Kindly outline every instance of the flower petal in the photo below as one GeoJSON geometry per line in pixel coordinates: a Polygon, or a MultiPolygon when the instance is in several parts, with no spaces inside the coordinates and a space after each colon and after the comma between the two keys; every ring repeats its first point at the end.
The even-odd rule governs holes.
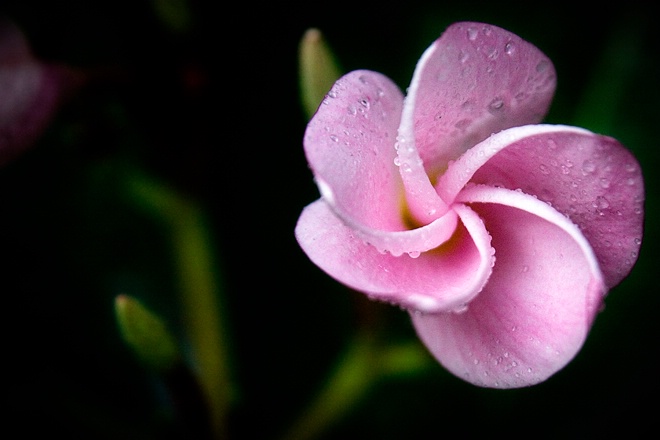
{"type": "Polygon", "coordinates": [[[427,312],[454,310],[471,300],[481,289],[490,275],[493,259],[490,237],[478,216],[466,206],[458,206],[457,211],[461,221],[450,241],[432,251],[396,257],[389,253],[381,253],[355,235],[354,231],[338,218],[328,204],[321,199],[305,208],[298,221],[295,232],[299,244],[311,260],[332,277],[352,288],[365,293],[376,299],[392,302],[404,307],[427,312]]]}
{"type": "Polygon", "coordinates": [[[474,384],[489,387],[513,388],[531,385],[543,381],[566,365],[581,348],[595,316],[601,306],[605,288],[596,260],[588,243],[575,225],[547,204],[522,192],[475,185],[461,193],[460,198],[480,214],[492,236],[497,259],[493,272],[485,288],[469,305],[467,310],[460,314],[411,314],[417,333],[432,353],[448,370],[474,384]]]}
{"type": "Polygon", "coordinates": [[[637,258],[642,239],[644,190],[640,166],[631,153],[614,139],[594,134],[586,130],[567,126],[539,125],[514,128],[494,135],[471,150],[453,164],[441,179],[437,188],[449,199],[468,181],[521,190],[551,204],[557,210],[570,218],[582,231],[594,250],[609,288],[615,286],[629,273],[637,258]]]}
{"type": "Polygon", "coordinates": [[[308,125],[304,139],[305,153],[322,195],[339,215],[355,224],[361,224],[368,228],[390,231],[406,229],[401,213],[401,196],[402,192],[399,174],[394,162],[395,154],[394,145],[404,96],[394,83],[383,75],[368,71],[354,71],[340,78],[331,89],[308,125]]]}
{"type": "Polygon", "coordinates": [[[7,163],[37,140],[50,122],[59,106],[68,93],[78,86],[80,80],[78,73],[66,67],[42,63],[33,56],[27,41],[15,23],[0,18],[0,165],[7,163]]]}
{"type": "Polygon", "coordinates": [[[480,23],[463,22],[451,25],[423,54],[416,67],[404,106],[401,126],[399,134],[415,147],[429,174],[434,176],[443,171],[449,162],[491,134],[510,127],[540,122],[547,112],[554,93],[556,82],[555,70],[550,60],[534,46],[504,29],[480,23]]]}

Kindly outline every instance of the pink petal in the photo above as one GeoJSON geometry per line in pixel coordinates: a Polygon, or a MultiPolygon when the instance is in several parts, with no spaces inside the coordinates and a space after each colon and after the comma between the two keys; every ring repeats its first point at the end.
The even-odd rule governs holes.
{"type": "Polygon", "coordinates": [[[595,316],[601,305],[605,290],[597,262],[588,243],[575,225],[547,204],[521,192],[478,185],[461,192],[460,199],[470,204],[483,219],[493,238],[492,243],[496,251],[496,263],[488,283],[482,292],[471,302],[464,313],[424,314],[410,313],[419,336],[439,362],[456,375],[479,386],[512,388],[530,385],[543,381],[566,365],[581,348],[595,316]]]}
{"type": "Polygon", "coordinates": [[[496,134],[472,149],[452,165],[438,183],[439,191],[448,199],[452,199],[460,188],[467,181],[521,190],[549,203],[575,223],[589,241],[598,259],[608,287],[616,285],[629,273],[637,258],[642,239],[644,190],[640,166],[632,154],[614,139],[594,134],[586,130],[563,126],[539,125],[514,128],[496,134]]]}
{"type": "Polygon", "coordinates": [[[328,204],[321,199],[305,208],[299,219],[295,232],[299,244],[311,260],[332,277],[352,288],[365,293],[376,299],[392,302],[402,306],[430,312],[457,309],[477,295],[489,277],[493,261],[490,238],[478,216],[465,206],[459,206],[457,210],[461,222],[451,240],[445,245],[426,253],[397,256],[386,253],[382,253],[356,236],[354,231],[338,218],[328,204]]]}
{"type": "Polygon", "coordinates": [[[44,64],[33,58],[26,40],[18,28],[11,22],[0,20],[0,164],[6,163],[34,142],[41,134],[52,118],[64,94],[70,91],[78,79],[75,73],[63,67],[44,64]]]}
{"type": "Polygon", "coordinates": [[[332,88],[309,123],[304,138],[304,146],[307,159],[323,196],[338,214],[356,224],[370,228],[390,231],[406,229],[401,211],[401,182],[394,162],[395,154],[394,146],[404,96],[393,82],[381,74],[367,71],[354,71],[339,79],[332,88]]]}
{"type": "Polygon", "coordinates": [[[377,73],[366,71],[353,71],[337,81],[308,125],[304,142],[306,154],[322,196],[335,212],[362,240],[371,244],[382,252],[387,251],[397,256],[407,252],[423,252],[441,245],[452,235],[457,223],[456,213],[449,213],[422,228],[410,230],[405,218],[401,197],[402,192],[401,181],[395,163],[395,134],[398,126],[403,97],[398,88],[387,78],[377,73]]]}
{"type": "Polygon", "coordinates": [[[433,45],[427,49],[418,62],[406,99],[401,124],[400,135],[415,147],[429,174],[435,176],[446,168],[449,161],[457,158],[464,152],[491,134],[506,128],[539,122],[546,114],[555,90],[556,78],[554,67],[549,59],[534,46],[508,31],[494,26],[478,23],[463,22],[451,25],[433,45]]]}

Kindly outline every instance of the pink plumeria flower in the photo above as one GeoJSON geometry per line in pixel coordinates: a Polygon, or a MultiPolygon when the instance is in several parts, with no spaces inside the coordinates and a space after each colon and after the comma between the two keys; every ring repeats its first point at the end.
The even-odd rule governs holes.
{"type": "Polygon", "coordinates": [[[453,24],[421,55],[406,98],[392,81],[381,74],[365,70],[350,72],[334,84],[307,127],[304,139],[305,152],[322,197],[302,210],[295,232],[299,244],[313,262],[338,281],[373,298],[406,307],[420,339],[443,366],[456,375],[478,386],[510,388],[541,383],[566,365],[580,350],[609,289],[616,285],[632,270],[642,239],[644,191],[641,168],[630,152],[614,139],[571,126],[538,124],[547,112],[555,90],[556,76],[552,62],[534,46],[505,30],[486,24],[465,22],[453,24]]]}

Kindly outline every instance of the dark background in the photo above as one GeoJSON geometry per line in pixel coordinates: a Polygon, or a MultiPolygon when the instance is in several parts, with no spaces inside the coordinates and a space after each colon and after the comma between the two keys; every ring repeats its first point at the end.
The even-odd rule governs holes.
{"type": "MultiPolygon", "coordinates": [[[[631,434],[655,428],[658,405],[658,298],[657,289],[658,233],[657,118],[659,106],[660,46],[651,7],[624,6],[594,10],[542,2],[526,4],[411,1],[401,3],[325,2],[222,6],[221,2],[189,0],[193,26],[185,33],[173,32],[157,15],[149,1],[47,2],[3,0],[0,12],[22,27],[37,57],[81,69],[91,78],[61,109],[42,137],[31,149],[0,170],[0,221],[3,393],[2,430],[14,438],[42,435],[72,439],[142,439],[177,438],[169,428],[162,386],[143,369],[119,338],[112,305],[117,293],[131,293],[168,320],[176,330],[179,320],[171,255],[163,230],[120,194],[117,183],[128,163],[168,182],[208,209],[225,292],[233,371],[240,393],[229,422],[233,438],[275,438],[299,413],[358,324],[354,306],[357,294],[341,287],[310,263],[294,241],[293,229],[302,207],[319,197],[300,145],[305,125],[297,90],[297,45],[307,27],[320,27],[346,70],[366,68],[386,73],[405,91],[420,53],[452,22],[460,20],[483,21],[506,28],[538,46],[556,65],[559,87],[547,122],[581,125],[617,137],[637,155],[645,174],[647,193],[646,231],[639,261],[630,277],[612,291],[582,351],[570,365],[543,384],[526,389],[502,391],[475,388],[437,367],[422,375],[380,383],[349,415],[327,431],[323,439],[354,437],[389,439],[503,434],[539,438],[603,437],[620,428],[631,434]],[[598,92],[586,117],[580,110],[593,87],[598,92]]],[[[393,340],[415,338],[405,312],[371,302],[369,306],[385,314],[393,340]]]]}

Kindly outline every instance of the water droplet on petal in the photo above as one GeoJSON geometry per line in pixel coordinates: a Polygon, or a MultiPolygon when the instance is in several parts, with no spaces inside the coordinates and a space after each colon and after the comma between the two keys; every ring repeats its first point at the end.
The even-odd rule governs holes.
{"type": "Polygon", "coordinates": [[[461,130],[463,130],[465,129],[471,124],[472,120],[470,119],[465,119],[465,118],[458,121],[454,124],[455,127],[461,130]]]}
{"type": "Polygon", "coordinates": [[[546,71],[550,66],[550,62],[547,60],[541,60],[536,66],[536,71],[540,73],[546,71]]]}
{"type": "Polygon", "coordinates": [[[468,304],[461,304],[452,310],[453,313],[458,314],[462,314],[468,311],[468,304]]]}
{"type": "Polygon", "coordinates": [[[475,41],[478,36],[478,30],[472,27],[467,29],[467,35],[469,40],[471,41],[475,41]]]}
{"type": "Polygon", "coordinates": [[[490,102],[488,106],[488,110],[493,114],[498,113],[503,109],[504,105],[504,101],[500,97],[496,97],[490,102]]]}
{"type": "Polygon", "coordinates": [[[584,175],[586,175],[594,173],[596,169],[596,163],[588,159],[583,162],[582,167],[582,171],[584,175]]]}
{"type": "Polygon", "coordinates": [[[512,55],[515,53],[516,49],[515,45],[511,42],[507,42],[505,46],[505,52],[506,54],[511,56],[512,55]]]}
{"type": "Polygon", "coordinates": [[[411,251],[407,254],[412,258],[418,258],[421,254],[421,252],[417,251],[411,251]]]}
{"type": "Polygon", "coordinates": [[[599,209],[605,209],[609,207],[610,206],[609,202],[606,198],[602,196],[598,196],[595,201],[594,200],[593,206],[599,209]]]}
{"type": "Polygon", "coordinates": [[[462,63],[466,63],[470,57],[469,53],[466,51],[461,50],[459,54],[459,61],[462,63]]]}

